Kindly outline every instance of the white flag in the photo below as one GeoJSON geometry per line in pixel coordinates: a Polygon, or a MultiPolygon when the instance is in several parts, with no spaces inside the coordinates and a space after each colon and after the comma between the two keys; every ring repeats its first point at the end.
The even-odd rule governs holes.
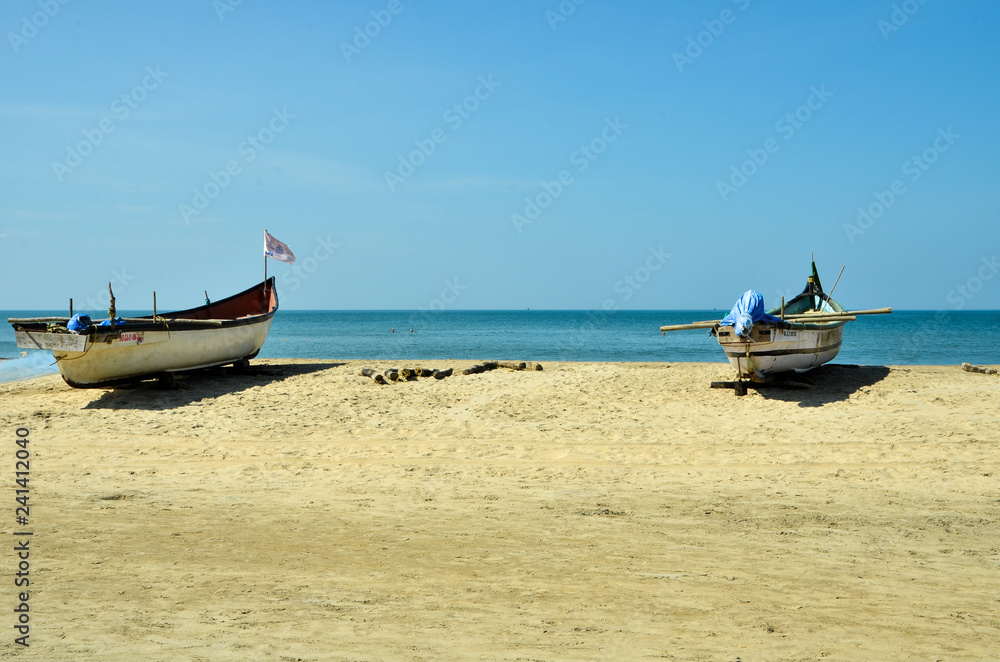
{"type": "Polygon", "coordinates": [[[295,259],[294,255],[287,245],[273,237],[265,229],[265,234],[264,255],[274,259],[288,263],[294,263],[295,259]]]}

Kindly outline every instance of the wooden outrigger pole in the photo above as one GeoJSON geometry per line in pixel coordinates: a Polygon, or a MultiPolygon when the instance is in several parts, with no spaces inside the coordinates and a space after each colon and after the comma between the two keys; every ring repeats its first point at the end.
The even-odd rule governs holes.
{"type": "MultiPolygon", "coordinates": [[[[827,322],[840,320],[853,321],[860,315],[890,314],[892,310],[891,306],[885,308],[839,312],[796,314],[785,315],[785,321],[798,323],[821,322],[827,322]]],[[[695,329],[703,329],[712,328],[722,320],[696,321],[688,324],[668,325],[660,327],[661,332],[695,329]]]]}

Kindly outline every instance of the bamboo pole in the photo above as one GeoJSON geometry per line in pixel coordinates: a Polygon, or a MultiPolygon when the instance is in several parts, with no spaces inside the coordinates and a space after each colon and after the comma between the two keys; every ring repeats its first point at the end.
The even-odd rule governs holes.
{"type": "Polygon", "coordinates": [[[827,296],[829,300],[832,296],[832,294],[836,287],[847,265],[843,265],[833,286],[827,296]]]}
{"type": "Polygon", "coordinates": [[[833,312],[787,315],[786,319],[811,319],[819,317],[839,317],[865,315],[884,314],[889,314],[893,311],[891,307],[884,308],[837,312],[833,312]]]}
{"type": "Polygon", "coordinates": [[[703,329],[712,328],[722,320],[718,320],[716,321],[712,321],[696,322],[687,324],[671,325],[661,326],[659,330],[662,332],[695,329],[703,329]]]}
{"type": "MultiPolygon", "coordinates": [[[[792,322],[816,322],[842,320],[853,321],[859,315],[888,314],[892,312],[891,306],[886,308],[852,311],[786,315],[783,321],[792,322]]],[[[713,321],[702,321],[685,324],[660,326],[661,332],[683,330],[712,328],[722,320],[713,321]]]]}

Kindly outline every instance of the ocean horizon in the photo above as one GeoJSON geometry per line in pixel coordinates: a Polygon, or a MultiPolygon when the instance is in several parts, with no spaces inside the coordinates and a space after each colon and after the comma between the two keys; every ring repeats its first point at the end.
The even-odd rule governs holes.
{"type": "MultiPolygon", "coordinates": [[[[465,310],[457,311],[387,310],[279,310],[258,358],[405,360],[484,360],[658,362],[726,362],[722,350],[705,329],[660,334],[659,326],[722,318],[728,310],[465,310]]],[[[856,321],[847,323],[842,348],[834,362],[867,365],[942,365],[967,363],[1000,364],[996,348],[1000,339],[1000,310],[938,311],[900,310],[888,315],[859,316],[856,321]]],[[[11,325],[5,323],[0,331],[0,358],[20,357],[11,325]]],[[[10,317],[66,316],[66,310],[12,311],[0,311],[4,321],[10,317]]],[[[121,316],[148,315],[150,310],[119,310],[121,316]]]]}

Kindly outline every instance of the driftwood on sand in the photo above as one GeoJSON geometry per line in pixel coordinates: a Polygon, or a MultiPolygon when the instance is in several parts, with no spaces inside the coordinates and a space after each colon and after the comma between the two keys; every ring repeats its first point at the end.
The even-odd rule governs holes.
{"type": "Polygon", "coordinates": [[[996,375],[998,374],[998,370],[994,368],[988,368],[971,364],[967,362],[962,362],[962,369],[968,372],[972,372],[985,374],[996,375]]]}
{"type": "Polygon", "coordinates": [[[500,368],[506,368],[510,370],[517,371],[527,370],[530,371],[539,371],[543,369],[541,363],[535,363],[511,361],[489,361],[475,365],[462,371],[465,375],[482,373],[500,368]]]}
{"type": "MultiPolygon", "coordinates": [[[[374,368],[364,367],[358,371],[359,376],[369,377],[377,383],[383,385],[403,381],[412,381],[418,378],[425,378],[432,377],[439,381],[456,373],[452,367],[442,370],[420,367],[415,368],[403,367],[399,368],[393,367],[380,371],[374,368]]],[[[487,361],[461,370],[461,374],[465,375],[478,374],[501,368],[505,368],[514,371],[539,371],[543,369],[540,363],[517,361],[487,361]]]]}
{"type": "Polygon", "coordinates": [[[370,377],[378,384],[386,384],[388,383],[386,379],[383,374],[373,369],[369,368],[361,368],[358,374],[361,376],[370,377]]]}

